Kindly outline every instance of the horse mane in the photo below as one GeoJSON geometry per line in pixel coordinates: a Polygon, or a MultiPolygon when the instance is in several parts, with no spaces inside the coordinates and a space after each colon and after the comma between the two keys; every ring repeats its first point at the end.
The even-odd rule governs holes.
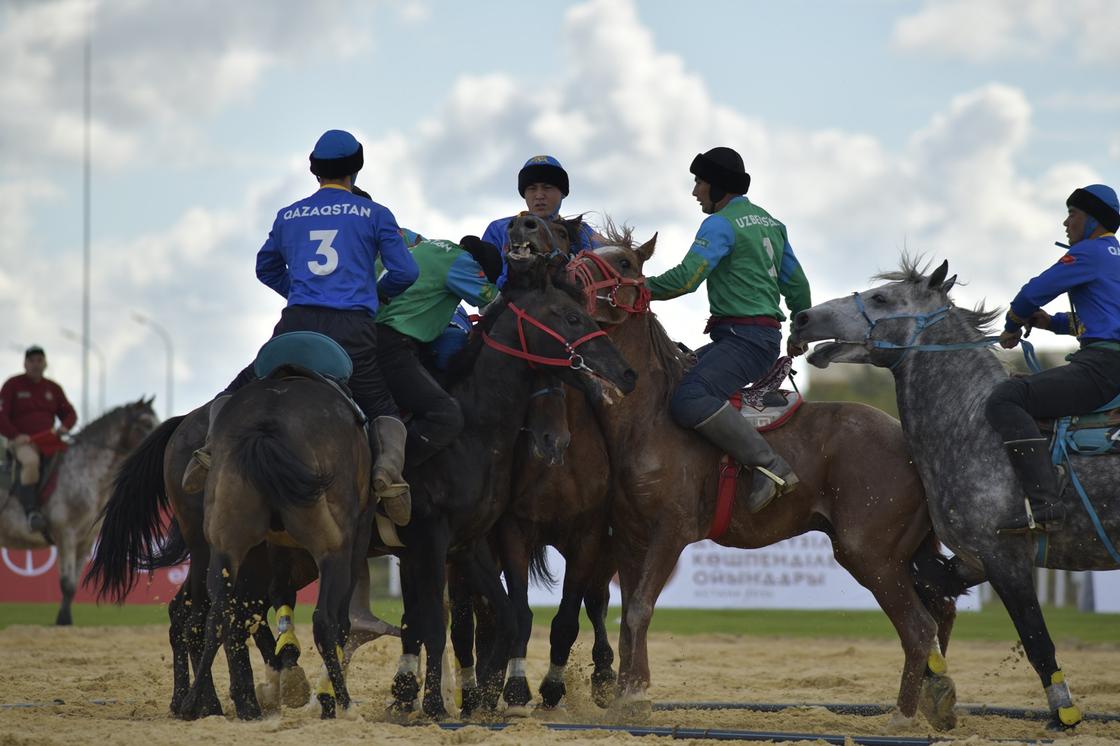
{"type": "Polygon", "coordinates": [[[115,425],[119,414],[137,403],[121,405],[103,414],[84,427],[73,437],[76,444],[81,443],[96,442],[111,434],[112,429],[115,425]]]}
{"type": "Polygon", "coordinates": [[[664,394],[664,403],[667,407],[676,387],[687,369],[686,361],[678,345],[672,340],[653,312],[649,312],[647,324],[650,344],[653,352],[656,367],[664,371],[667,383],[664,394]]]}
{"type": "MultiPolygon", "coordinates": [[[[916,285],[927,283],[931,261],[926,259],[924,255],[903,252],[898,270],[880,272],[873,276],[872,280],[880,280],[888,282],[904,282],[916,285]]],[[[944,296],[952,308],[953,312],[972,328],[982,335],[990,334],[996,321],[1003,316],[1002,308],[987,309],[982,301],[971,309],[961,308],[954,305],[951,297],[946,292],[944,296]]]]}
{"type": "Polygon", "coordinates": [[[599,234],[606,240],[607,245],[618,246],[630,250],[635,250],[637,247],[636,242],[633,237],[633,227],[624,223],[618,224],[609,216],[604,216],[604,224],[599,234]]]}

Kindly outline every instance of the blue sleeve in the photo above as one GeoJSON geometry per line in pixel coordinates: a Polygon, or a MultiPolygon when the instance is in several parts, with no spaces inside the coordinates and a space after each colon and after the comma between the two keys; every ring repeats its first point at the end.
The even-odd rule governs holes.
{"type": "Polygon", "coordinates": [[[1089,252],[1074,246],[1052,266],[1036,277],[1032,278],[1019,292],[1011,302],[1004,329],[1014,331],[1024,324],[1030,315],[1061,294],[1093,280],[1098,274],[1097,263],[1089,252]]]}
{"type": "Polygon", "coordinates": [[[1051,316],[1051,323],[1049,331],[1055,334],[1073,334],[1071,327],[1070,313],[1056,313],[1051,316]]]}
{"type": "Polygon", "coordinates": [[[493,221],[489,224],[482,236],[482,240],[492,243],[500,248],[504,254],[508,247],[508,228],[511,218],[502,218],[493,221]]]}
{"type": "Polygon", "coordinates": [[[391,298],[398,296],[414,283],[419,275],[419,268],[403,240],[399,226],[391,212],[386,209],[376,215],[374,227],[377,243],[377,250],[386,272],[377,284],[378,294],[391,298]]]}
{"type": "Polygon", "coordinates": [[[497,286],[488,282],[480,265],[468,253],[463,253],[452,263],[445,281],[445,288],[459,298],[479,307],[485,306],[494,300],[498,294],[497,286]]]}
{"type": "Polygon", "coordinates": [[[256,265],[256,275],[261,282],[287,299],[291,286],[291,277],[284,257],[280,250],[278,241],[279,225],[276,220],[265,242],[257,254],[256,265]]]}
{"type": "Polygon", "coordinates": [[[713,215],[703,221],[691,247],[680,264],[656,277],[646,280],[654,300],[667,300],[695,291],[707,278],[720,262],[731,250],[734,244],[734,231],[729,221],[724,217],[713,215]]]}

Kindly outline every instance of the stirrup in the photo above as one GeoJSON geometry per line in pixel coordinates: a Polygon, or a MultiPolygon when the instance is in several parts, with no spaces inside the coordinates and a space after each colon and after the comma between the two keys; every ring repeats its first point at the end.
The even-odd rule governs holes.
{"type": "Polygon", "coordinates": [[[47,523],[45,517],[39,509],[33,509],[26,514],[29,529],[31,533],[44,533],[47,527],[47,523]]]}
{"type": "MultiPolygon", "coordinates": [[[[1064,510],[1062,515],[1041,519],[1036,519],[1034,511],[1027,499],[1024,500],[1026,516],[1026,522],[1013,524],[1009,526],[997,528],[996,535],[1018,535],[1055,532],[1061,529],[1064,517],[1064,510]]],[[[1051,505],[1046,508],[1051,509],[1051,505]]]]}

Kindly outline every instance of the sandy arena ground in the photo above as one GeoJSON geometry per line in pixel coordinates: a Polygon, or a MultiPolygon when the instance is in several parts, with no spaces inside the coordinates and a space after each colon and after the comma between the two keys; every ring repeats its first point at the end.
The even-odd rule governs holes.
{"type": "MultiPolygon", "coordinates": [[[[292,710],[249,724],[216,717],[193,723],[174,721],[166,715],[172,681],[166,631],[159,627],[61,629],[13,626],[0,632],[0,703],[63,701],[59,704],[30,708],[0,708],[0,745],[79,744],[141,744],[148,746],[212,744],[472,744],[632,742],[635,737],[614,733],[559,734],[545,730],[537,716],[499,734],[478,728],[446,733],[433,726],[407,727],[386,723],[384,708],[399,649],[398,640],[380,640],[359,652],[350,670],[350,691],[358,703],[356,719],[321,722],[316,711],[292,710]]],[[[902,654],[895,641],[657,635],[652,636],[653,685],[650,693],[654,700],[894,703],[902,654]]],[[[948,659],[960,702],[1031,708],[1045,707],[1045,698],[1033,671],[1013,643],[956,642],[948,659]]],[[[741,712],[657,712],[632,724],[858,735],[887,734],[887,717],[838,716],[818,708],[772,714],[741,712]]],[[[1059,655],[1077,702],[1085,712],[1120,713],[1120,646],[1076,646],[1059,644],[1059,655]]],[[[1120,723],[1085,722],[1072,734],[1053,734],[1035,721],[962,715],[952,738],[974,745],[996,738],[1029,740],[1051,738],[1079,746],[1120,744],[1120,723]]],[[[590,701],[587,681],[590,671],[589,641],[581,639],[574,654],[567,709],[550,717],[569,722],[624,723],[622,716],[597,709],[590,701]]],[[[534,688],[547,668],[547,630],[537,629],[530,650],[530,679],[534,688]]],[[[301,661],[309,672],[319,667],[308,627],[298,630],[305,651],[301,661]]],[[[224,656],[219,654],[215,674],[223,698],[227,680],[224,656]]],[[[891,735],[926,736],[933,734],[920,718],[921,725],[891,735]]],[[[260,659],[253,653],[258,681],[262,679],[260,659]]]]}

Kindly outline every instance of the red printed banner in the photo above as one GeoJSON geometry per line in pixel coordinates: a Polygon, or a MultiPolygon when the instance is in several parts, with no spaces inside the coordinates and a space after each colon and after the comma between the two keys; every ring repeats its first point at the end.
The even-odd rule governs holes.
{"type": "MultiPolygon", "coordinates": [[[[28,550],[2,548],[0,552],[0,602],[61,602],[61,596],[57,549],[53,547],[48,549],[28,550]]],[[[161,569],[150,575],[142,573],[136,586],[126,599],[127,604],[166,604],[172,599],[187,576],[188,563],[170,568],[161,569]]],[[[92,590],[80,584],[87,568],[83,568],[75,598],[75,602],[92,602],[96,600],[92,590]]],[[[313,583],[298,594],[300,604],[314,603],[317,593],[317,583],[313,583]]]]}

